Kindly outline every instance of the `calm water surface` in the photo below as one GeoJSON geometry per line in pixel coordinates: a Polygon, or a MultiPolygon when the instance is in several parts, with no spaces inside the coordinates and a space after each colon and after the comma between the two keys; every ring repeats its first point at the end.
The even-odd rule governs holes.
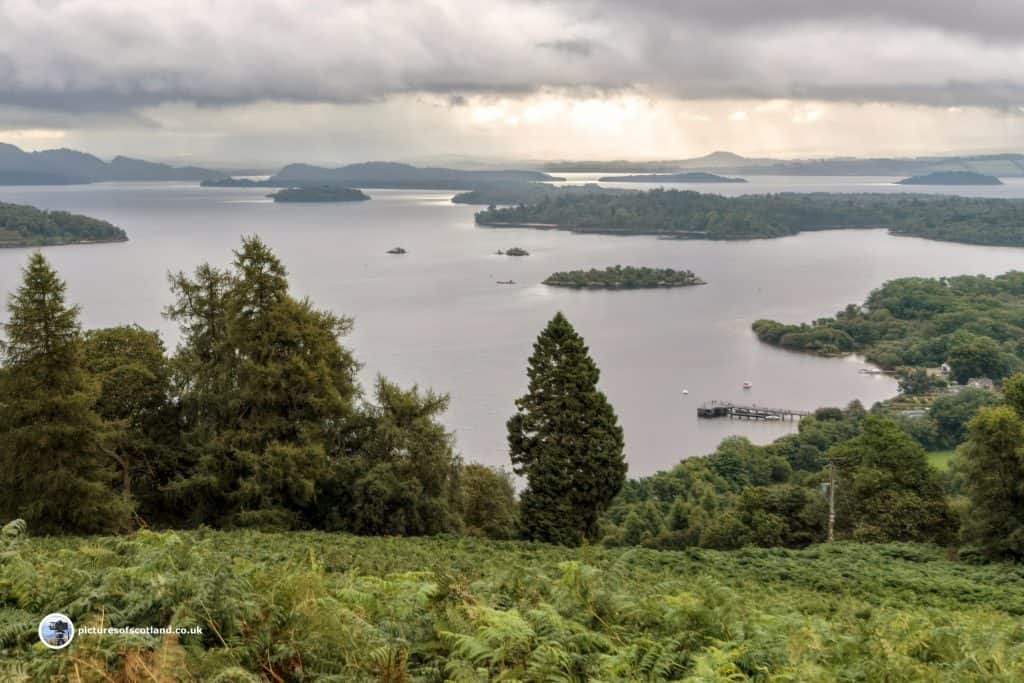
{"type": "MultiPolygon", "coordinates": [[[[893,380],[859,374],[859,359],[824,359],[775,349],[758,343],[749,324],[761,316],[796,322],[831,314],[890,278],[909,275],[995,274],[1024,267],[1024,250],[969,246],[893,237],[880,230],[822,232],[781,239],[738,242],[660,241],[650,237],[623,237],[475,227],[472,207],[450,204],[451,192],[370,190],[374,201],[350,204],[272,204],[260,189],[202,189],[186,183],[128,183],[67,187],[0,188],[0,200],[74,211],[110,220],[129,231],[130,243],[57,247],[44,250],[68,282],[70,299],[82,305],[84,324],[93,327],[133,322],[161,331],[172,348],[178,333],[159,313],[171,301],[166,279],[169,270],[190,270],[203,261],[225,266],[243,234],[259,234],[289,266],[294,293],[311,297],[319,306],[356,317],[356,332],[347,340],[365,365],[362,376],[368,387],[379,372],[404,384],[416,383],[452,394],[447,420],[466,459],[507,465],[504,425],[526,385],[525,364],[537,333],[557,310],[563,311],[585,337],[602,371],[601,385],[616,408],[625,430],[630,473],[637,476],[665,468],[684,457],[709,452],[724,437],[735,432],[765,443],[794,428],[789,424],[696,419],[695,409],[704,400],[719,399],[801,409],[861,400],[868,404],[896,393],[893,380]],[[693,269],[710,284],[665,291],[582,292],[546,287],[539,283],[553,271],[619,264],[693,269]],[[516,245],[531,251],[529,258],[497,256],[494,251],[516,245]],[[409,250],[403,257],[383,253],[395,245],[409,250]],[[511,278],[513,287],[494,284],[511,278]]],[[[886,183],[886,179],[789,178],[759,180],[761,188],[865,191],[865,182],[886,183]]],[[[27,250],[0,250],[0,293],[16,287],[27,250]]],[[[1024,184],[1013,181],[1004,187],[980,189],[1024,196],[1024,184]]],[[[752,184],[697,188],[709,191],[755,190],[752,184]]]]}

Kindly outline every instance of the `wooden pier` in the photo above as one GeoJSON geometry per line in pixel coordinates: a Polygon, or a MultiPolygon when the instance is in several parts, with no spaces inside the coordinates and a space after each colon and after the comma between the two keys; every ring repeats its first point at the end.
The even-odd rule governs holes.
{"type": "Polygon", "coordinates": [[[720,401],[710,401],[697,408],[697,417],[702,418],[710,418],[727,417],[732,418],[771,421],[789,420],[793,421],[812,414],[810,411],[806,411],[750,405],[743,405],[720,401]]]}

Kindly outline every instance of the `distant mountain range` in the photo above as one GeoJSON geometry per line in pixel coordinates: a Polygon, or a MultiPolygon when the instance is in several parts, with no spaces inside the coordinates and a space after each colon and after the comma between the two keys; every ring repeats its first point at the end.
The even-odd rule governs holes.
{"type": "Polygon", "coordinates": [[[191,166],[178,167],[118,156],[108,163],[93,155],[70,149],[58,149],[33,152],[26,152],[13,145],[0,143],[0,185],[53,185],[78,184],[108,181],[122,181],[209,180],[228,177],[223,172],[191,166]]]}
{"type": "Polygon", "coordinates": [[[244,178],[228,178],[203,181],[202,185],[208,187],[311,187],[327,186],[366,189],[417,189],[470,190],[498,185],[559,181],[565,179],[534,170],[464,170],[436,167],[418,167],[403,163],[389,162],[363,162],[336,168],[330,168],[298,163],[288,165],[265,180],[255,180],[244,178]]]}
{"type": "Polygon", "coordinates": [[[555,172],[673,173],[682,171],[727,172],[744,175],[836,175],[889,176],[909,176],[940,172],[970,172],[1002,177],[1024,177],[1024,154],[1010,153],[1001,154],[899,158],[856,158],[848,157],[788,160],[765,158],[747,158],[731,152],[719,151],[698,158],[678,160],[646,161],[566,161],[550,162],[543,165],[543,170],[555,172]]]}
{"type": "Polygon", "coordinates": [[[330,184],[349,187],[370,188],[464,189],[472,189],[484,183],[517,181],[528,182],[565,180],[540,171],[522,170],[463,170],[435,167],[416,167],[408,164],[389,162],[367,162],[347,165],[339,168],[328,168],[302,164],[287,165],[271,177],[268,182],[272,183],[293,185],[330,184]]]}

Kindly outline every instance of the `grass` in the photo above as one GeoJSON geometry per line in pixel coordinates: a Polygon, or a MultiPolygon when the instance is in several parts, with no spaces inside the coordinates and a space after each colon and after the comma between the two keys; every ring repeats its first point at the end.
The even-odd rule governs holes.
{"type": "Polygon", "coordinates": [[[289,681],[739,681],[1024,681],[1024,567],[1003,564],[975,565],[950,560],[943,549],[909,544],[871,545],[840,543],[797,551],[778,549],[665,552],[644,549],[564,548],[536,544],[455,538],[372,538],[320,533],[194,532],[139,533],[127,538],[38,538],[0,546],[0,678],[4,680],[126,681],[130,680],[289,681]],[[80,625],[204,627],[203,636],[79,636],[60,654],[44,650],[34,637],[38,619],[51,611],[63,611],[80,625]]]}
{"type": "Polygon", "coordinates": [[[955,450],[948,450],[946,451],[939,451],[929,452],[927,455],[929,464],[941,471],[948,471],[951,459],[955,456],[955,450]]]}

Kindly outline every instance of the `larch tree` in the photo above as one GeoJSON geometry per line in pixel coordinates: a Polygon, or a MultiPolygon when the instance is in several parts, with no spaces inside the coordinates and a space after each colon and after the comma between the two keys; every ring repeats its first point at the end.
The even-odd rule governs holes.
{"type": "Polygon", "coordinates": [[[182,275],[172,277],[172,286],[179,299],[166,312],[182,326],[184,341],[178,353],[179,382],[183,388],[184,421],[196,459],[191,471],[167,488],[176,499],[196,506],[196,520],[227,526],[248,525],[288,528],[302,526],[315,502],[316,484],[328,471],[328,449],[335,429],[352,415],[357,391],[355,358],[337,340],[351,329],[351,320],[315,309],[308,300],[298,300],[289,293],[286,269],[265,243],[254,237],[244,239],[229,273],[202,266],[192,279],[182,275]]]}
{"type": "Polygon", "coordinates": [[[2,346],[4,370],[0,395],[0,518],[23,517],[32,529],[40,533],[96,533],[125,530],[131,524],[131,500],[121,489],[107,426],[95,409],[99,389],[83,368],[79,309],[65,304],[65,284],[40,253],[34,253],[23,270],[23,282],[9,300],[9,319],[4,325],[6,340],[2,346]]]}
{"type": "Polygon", "coordinates": [[[521,496],[520,515],[522,533],[529,539],[571,545],[596,537],[599,517],[622,487],[626,473],[623,433],[613,409],[605,396],[597,387],[600,373],[583,340],[562,313],[557,313],[538,337],[528,364],[528,392],[516,401],[517,412],[507,422],[509,447],[514,472],[526,477],[527,485],[521,496]]]}

